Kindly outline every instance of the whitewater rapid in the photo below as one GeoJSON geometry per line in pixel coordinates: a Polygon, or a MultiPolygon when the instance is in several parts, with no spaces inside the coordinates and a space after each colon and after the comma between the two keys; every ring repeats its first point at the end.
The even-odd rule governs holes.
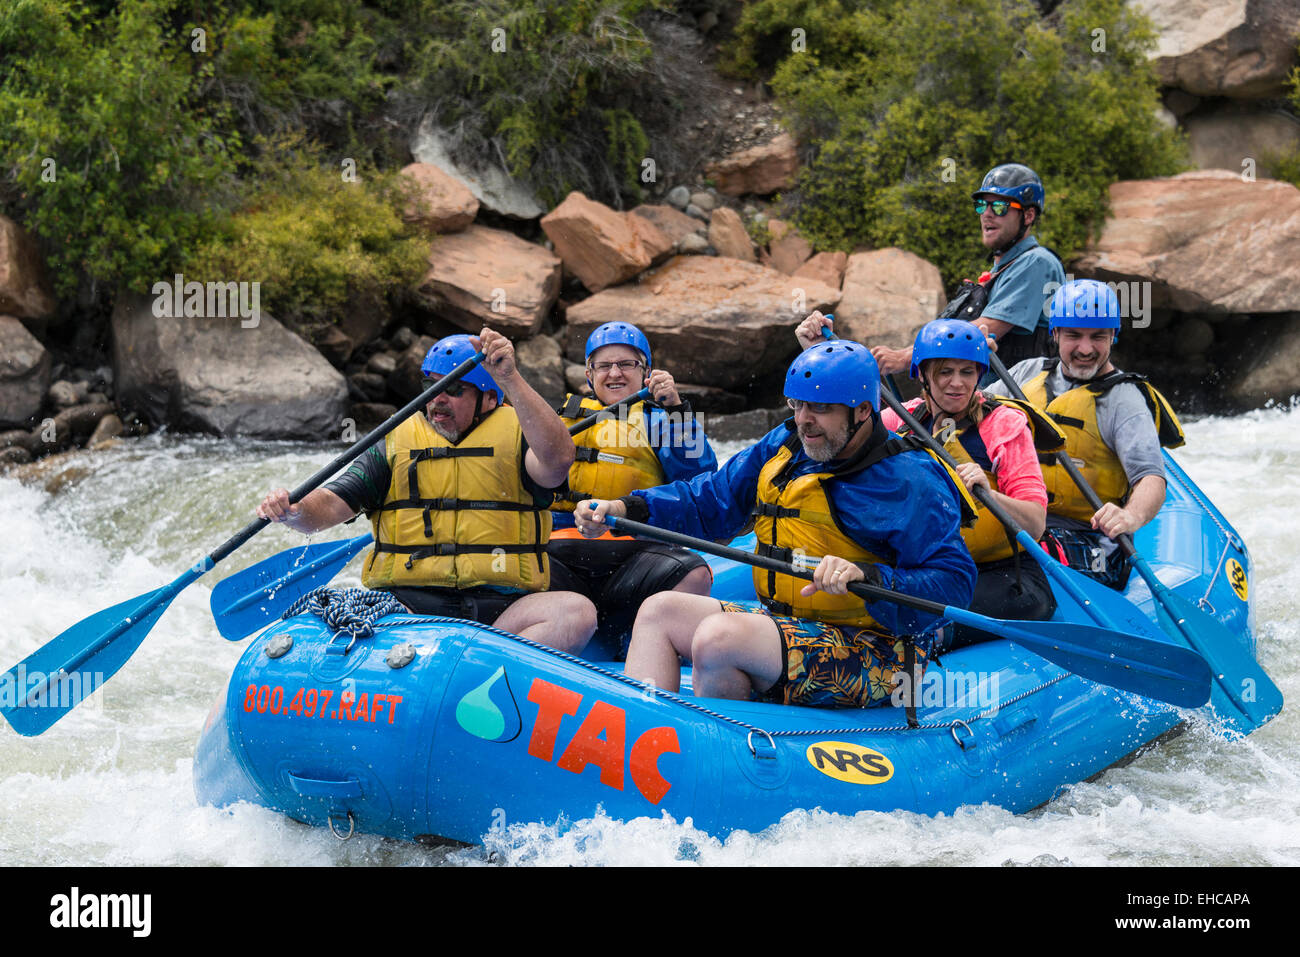
{"type": "MultiPolygon", "coordinates": [[[[178,596],[119,674],[40,737],[25,738],[0,725],[0,865],[124,865],[521,864],[1042,865],[1298,865],[1300,860],[1300,518],[1293,478],[1300,470],[1300,407],[1187,422],[1188,444],[1174,455],[1244,537],[1253,559],[1260,660],[1288,699],[1283,715],[1244,741],[1223,741],[1201,723],[1025,815],[983,805],[934,818],[903,812],[841,816],[797,811],[761,834],[736,833],[723,842],[667,818],[518,825],[488,834],[481,849],[432,849],[359,835],[346,842],[257,807],[222,810],[196,805],[190,771],[201,724],[245,645],[220,638],[207,607],[211,588],[219,578],[303,540],[283,528],[270,528],[178,596]]],[[[40,464],[36,476],[0,476],[0,664],[5,670],[86,616],[167,583],[246,524],[256,501],[274,485],[293,486],[337,455],[339,448],[157,435],[98,452],[81,452],[40,464]]],[[[316,540],[350,537],[366,530],[357,523],[317,536],[316,540]]],[[[358,561],[335,583],[359,586],[358,561]]]]}

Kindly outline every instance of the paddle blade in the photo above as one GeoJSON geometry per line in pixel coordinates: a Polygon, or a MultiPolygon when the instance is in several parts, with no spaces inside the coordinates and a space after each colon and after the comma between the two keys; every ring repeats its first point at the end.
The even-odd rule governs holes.
{"type": "Polygon", "coordinates": [[[210,605],[220,635],[231,641],[241,640],[276,620],[299,598],[332,580],[354,555],[374,541],[369,534],[352,539],[321,543],[292,548],[266,559],[219,582],[212,591],[210,605]]]}
{"type": "Polygon", "coordinates": [[[40,735],[115,674],[136,650],[178,592],[174,583],[100,611],[66,630],[0,677],[0,711],[15,731],[24,736],[40,735]]]}
{"type": "Polygon", "coordinates": [[[1055,621],[1012,621],[991,619],[952,607],[945,609],[946,617],[974,629],[1003,637],[1078,675],[1103,684],[1182,707],[1193,708],[1203,705],[1210,697],[1211,673],[1205,661],[1197,654],[1166,640],[1144,640],[1099,626],[1055,621]]]}
{"type": "Polygon", "coordinates": [[[1223,623],[1159,582],[1155,594],[1157,611],[1161,625],[1170,636],[1179,638],[1202,655],[1214,674],[1209,702],[1216,715],[1229,730],[1248,734],[1269,721],[1282,710],[1283,694],[1240,640],[1223,623]]]}

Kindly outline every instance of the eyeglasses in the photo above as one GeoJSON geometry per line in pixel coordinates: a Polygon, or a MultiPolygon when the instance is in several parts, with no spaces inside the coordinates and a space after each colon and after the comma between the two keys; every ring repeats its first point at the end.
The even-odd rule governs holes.
{"type": "MultiPolygon", "coordinates": [[[[461,380],[450,384],[442,390],[442,393],[452,398],[456,398],[460,397],[469,385],[461,380]]],[[[435,379],[427,378],[424,380],[426,387],[433,385],[441,379],[435,379]]]]}
{"type": "Polygon", "coordinates": [[[617,361],[602,361],[591,363],[590,367],[594,372],[602,374],[608,373],[615,365],[622,373],[631,373],[640,368],[644,368],[643,363],[637,360],[621,360],[617,361]]]}
{"type": "Polygon", "coordinates": [[[1001,216],[1006,215],[1009,210],[1013,208],[1019,210],[1024,209],[1018,202],[1007,200],[995,200],[991,201],[979,199],[974,201],[974,209],[977,214],[982,214],[991,207],[993,213],[997,216],[1001,216]]]}
{"type": "Polygon", "coordinates": [[[819,415],[829,413],[835,405],[834,403],[812,402],[797,399],[787,398],[787,404],[789,408],[796,412],[806,407],[810,413],[819,415]]]}

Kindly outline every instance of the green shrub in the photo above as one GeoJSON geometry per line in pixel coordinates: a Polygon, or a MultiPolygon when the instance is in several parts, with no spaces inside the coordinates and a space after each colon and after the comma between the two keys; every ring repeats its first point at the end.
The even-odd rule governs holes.
{"type": "Polygon", "coordinates": [[[166,24],[168,4],[138,0],[98,19],[68,0],[11,0],[0,15],[0,189],[4,210],[39,235],[46,250],[46,262],[60,296],[72,293],[84,277],[112,286],[121,283],[142,291],[212,230],[214,198],[231,189],[240,138],[228,126],[228,110],[219,103],[200,108],[198,88],[210,75],[211,66],[190,54],[166,24]]]}
{"type": "Polygon", "coordinates": [[[453,151],[459,160],[501,159],[511,175],[531,185],[546,204],[555,205],[573,188],[613,203],[640,198],[639,169],[648,141],[635,112],[641,83],[648,75],[651,44],[633,19],[647,10],[667,7],[666,0],[454,0],[430,5],[421,38],[405,53],[412,72],[404,81],[407,95],[432,112],[437,125],[451,134],[453,151]]]}
{"type": "Polygon", "coordinates": [[[760,0],[746,8],[730,61],[761,65],[776,38],[786,43],[795,26],[806,30],[807,52],[786,52],[770,81],[798,137],[818,150],[801,175],[793,214],[798,225],[820,249],[897,245],[937,263],[948,286],[979,271],[984,255],[969,197],[987,170],[1000,162],[1022,162],[1038,171],[1047,189],[1046,212],[1035,234],[1067,259],[1082,248],[1106,215],[1108,185],[1118,179],[1170,174],[1181,169],[1186,151],[1180,137],[1157,120],[1157,82],[1145,54],[1155,40],[1148,23],[1118,0],[1073,0],[1044,21],[1028,0],[938,0],[920,5],[900,0],[848,0],[822,5],[799,0],[760,0]]]}
{"type": "Polygon", "coordinates": [[[198,250],[186,267],[189,274],[199,281],[259,281],[262,302],[273,314],[305,327],[309,332],[333,321],[350,302],[363,298],[380,298],[392,288],[411,285],[422,277],[429,245],[401,221],[399,210],[405,206],[410,190],[397,174],[382,175],[367,167],[358,168],[354,182],[339,164],[324,165],[320,152],[292,139],[266,149],[255,170],[256,189],[245,206],[223,222],[218,235],[198,250]]]}

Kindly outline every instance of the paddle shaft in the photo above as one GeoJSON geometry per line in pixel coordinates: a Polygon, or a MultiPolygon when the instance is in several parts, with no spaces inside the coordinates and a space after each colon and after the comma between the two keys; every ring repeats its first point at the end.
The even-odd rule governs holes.
{"type": "MultiPolygon", "coordinates": [[[[745,564],[812,581],[814,572],[790,563],[664,529],[613,516],[606,516],[605,520],[612,530],[623,530],[624,534],[640,535],[723,557],[745,564]]],[[[937,617],[944,617],[948,607],[940,603],[908,595],[864,582],[853,582],[847,588],[861,597],[874,601],[883,600],[910,607],[937,617]]]]}
{"type": "Polygon", "coordinates": [[[646,387],[626,399],[620,400],[592,413],[568,428],[569,435],[574,436],[592,427],[605,415],[619,408],[621,406],[650,398],[650,389],[646,387]]]}

